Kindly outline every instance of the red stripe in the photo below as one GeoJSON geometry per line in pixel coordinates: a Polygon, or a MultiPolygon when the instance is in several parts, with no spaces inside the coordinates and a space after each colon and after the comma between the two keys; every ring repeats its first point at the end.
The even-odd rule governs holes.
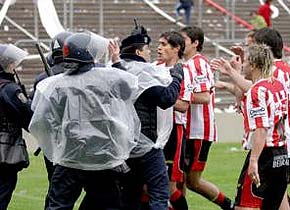
{"type": "Polygon", "coordinates": [[[174,158],[172,173],[170,182],[171,181],[178,182],[182,182],[183,180],[183,172],[180,168],[180,162],[182,146],[183,134],[183,125],[179,125],[175,124],[174,126],[176,126],[176,150],[174,158]]]}
{"type": "Polygon", "coordinates": [[[190,139],[190,135],[191,123],[191,105],[190,105],[188,110],[187,111],[187,120],[186,124],[187,122],[186,127],[186,138],[189,139],[190,139]]]}
{"type": "Polygon", "coordinates": [[[204,124],[204,139],[209,139],[210,129],[210,119],[209,108],[207,104],[204,104],[203,107],[204,124]]]}

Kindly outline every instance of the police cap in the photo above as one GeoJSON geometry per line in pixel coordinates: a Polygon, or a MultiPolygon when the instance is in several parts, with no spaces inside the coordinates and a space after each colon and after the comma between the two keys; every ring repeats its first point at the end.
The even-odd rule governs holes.
{"type": "Polygon", "coordinates": [[[124,39],[121,43],[121,47],[120,47],[121,49],[126,48],[134,44],[140,44],[149,45],[151,41],[151,39],[148,35],[140,34],[134,34],[136,35],[131,35],[124,39]]]}

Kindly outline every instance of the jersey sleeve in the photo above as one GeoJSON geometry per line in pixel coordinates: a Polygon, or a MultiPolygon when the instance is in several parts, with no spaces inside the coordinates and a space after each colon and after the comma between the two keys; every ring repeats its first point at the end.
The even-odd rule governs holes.
{"type": "Polygon", "coordinates": [[[196,70],[193,79],[193,84],[194,82],[193,88],[195,93],[210,91],[212,87],[211,81],[210,74],[211,71],[210,66],[205,60],[201,59],[194,59],[194,65],[196,70]]]}
{"type": "Polygon", "coordinates": [[[266,99],[267,98],[269,93],[263,88],[261,87],[255,87],[250,91],[246,101],[247,105],[247,116],[249,128],[250,130],[254,130],[258,128],[269,128],[270,126],[269,117],[266,99]]]}
{"type": "Polygon", "coordinates": [[[193,90],[193,76],[191,71],[185,66],[183,68],[184,74],[184,78],[181,84],[181,87],[179,97],[178,99],[185,101],[186,101],[190,102],[192,98],[193,90]]]}

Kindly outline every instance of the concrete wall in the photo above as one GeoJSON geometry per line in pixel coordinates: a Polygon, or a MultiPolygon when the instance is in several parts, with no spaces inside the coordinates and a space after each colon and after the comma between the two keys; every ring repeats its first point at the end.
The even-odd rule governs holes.
{"type": "MultiPolygon", "coordinates": [[[[241,142],[243,134],[243,119],[241,114],[231,113],[222,113],[220,114],[216,113],[215,115],[216,119],[218,135],[218,141],[221,142],[241,142]]],[[[24,138],[30,151],[34,151],[37,147],[37,143],[35,139],[28,133],[24,131],[24,138]]]]}
{"type": "Polygon", "coordinates": [[[243,118],[241,114],[233,113],[219,113],[221,114],[215,113],[217,127],[218,137],[218,141],[221,142],[241,142],[243,134],[243,118]]]}

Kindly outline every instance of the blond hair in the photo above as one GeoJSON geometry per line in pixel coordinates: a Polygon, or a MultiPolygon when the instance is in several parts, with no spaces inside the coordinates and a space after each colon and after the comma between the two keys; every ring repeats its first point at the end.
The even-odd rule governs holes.
{"type": "Polygon", "coordinates": [[[246,50],[246,51],[248,55],[248,61],[251,66],[258,69],[261,73],[263,78],[267,78],[273,75],[272,74],[271,68],[273,64],[273,55],[270,49],[267,45],[263,44],[256,44],[249,46],[246,50]]]}

